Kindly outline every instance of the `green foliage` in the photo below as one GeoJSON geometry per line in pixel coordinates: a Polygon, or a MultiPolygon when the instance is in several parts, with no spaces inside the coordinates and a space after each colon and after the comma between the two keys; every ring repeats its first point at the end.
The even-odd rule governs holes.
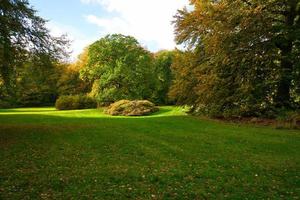
{"type": "MultiPolygon", "coordinates": [[[[197,62],[197,57],[191,52],[185,52],[177,50],[176,50],[174,54],[174,58],[171,68],[172,66],[172,71],[174,78],[170,90],[168,94],[170,99],[178,104],[193,106],[197,99],[197,93],[194,92],[194,87],[196,86],[197,82],[198,81],[196,76],[197,62]]],[[[202,77],[203,81],[205,80],[204,77],[202,77]]]]}
{"type": "Polygon", "coordinates": [[[154,88],[154,83],[152,65],[152,58],[150,53],[141,47],[133,37],[115,34],[113,35],[109,35],[90,45],[88,53],[88,62],[85,68],[81,69],[81,77],[94,83],[93,84],[91,95],[95,97],[100,102],[114,102],[123,99],[149,99],[154,88]]]}
{"type": "Polygon", "coordinates": [[[166,104],[171,103],[167,95],[169,91],[171,85],[172,77],[171,66],[173,62],[174,56],[174,52],[172,51],[168,51],[164,50],[156,53],[155,52],[154,59],[154,76],[152,76],[156,78],[156,86],[152,97],[153,101],[158,103],[161,104],[166,104]]]}
{"type": "Polygon", "coordinates": [[[2,82],[0,78],[0,108],[5,108],[14,107],[12,106],[16,103],[14,102],[12,102],[12,100],[8,94],[3,82],[2,82]]]}
{"type": "Polygon", "coordinates": [[[46,21],[40,17],[36,15],[36,11],[30,6],[28,0],[1,0],[0,7],[0,82],[0,87],[5,89],[4,94],[1,94],[1,96],[5,95],[10,97],[12,101],[15,101],[16,95],[16,86],[18,78],[18,73],[17,69],[26,63],[32,56],[47,55],[53,60],[59,60],[65,56],[65,48],[68,43],[64,36],[62,37],[52,37],[49,30],[45,26],[46,21]]]}
{"type": "Polygon", "coordinates": [[[0,108],[2,109],[6,108],[10,108],[14,106],[11,104],[12,103],[6,100],[0,99],[0,108]]]}
{"type": "Polygon", "coordinates": [[[74,63],[64,67],[62,70],[61,75],[57,83],[58,90],[58,94],[61,95],[71,95],[86,94],[90,92],[91,90],[91,82],[90,82],[86,80],[82,80],[80,77],[80,70],[84,68],[87,65],[88,51],[89,50],[85,49],[82,54],[78,56],[78,60],[74,63]]]}
{"type": "Polygon", "coordinates": [[[189,47],[189,52],[185,53],[187,57],[194,57],[190,62],[184,62],[180,68],[178,63],[174,66],[176,80],[170,95],[178,99],[180,103],[192,106],[192,111],[223,117],[260,116],[273,117],[278,108],[291,109],[299,106],[299,97],[298,88],[299,82],[297,78],[299,70],[299,54],[294,54],[299,51],[299,26],[299,2],[295,0],[288,1],[258,0],[241,0],[233,1],[229,0],[217,1],[202,1],[190,1],[195,8],[189,11],[185,9],[178,12],[175,23],[178,43],[186,43],[189,47]],[[186,77],[191,74],[190,78],[186,77]]]}
{"type": "Polygon", "coordinates": [[[58,64],[54,63],[47,55],[40,55],[31,58],[31,59],[18,68],[18,78],[16,84],[16,106],[39,106],[54,105],[57,95],[57,89],[56,84],[60,76],[60,72],[58,64]]]}
{"type": "Polygon", "coordinates": [[[81,56],[76,63],[71,64],[59,63],[58,61],[54,60],[47,54],[33,54],[21,63],[16,70],[17,76],[14,85],[14,95],[13,97],[7,93],[5,87],[0,83],[0,92],[1,102],[0,107],[17,107],[40,106],[45,106],[54,105],[56,100],[57,96],[68,95],[74,95],[85,94],[89,92],[91,87],[90,83],[80,79],[79,75],[79,71],[82,67],[81,65],[85,62],[83,56],[81,56]]]}
{"type": "Polygon", "coordinates": [[[108,114],[115,116],[142,116],[151,114],[158,111],[160,109],[157,107],[151,102],[147,100],[136,100],[132,101],[126,100],[121,100],[111,104],[106,110],[105,112],[108,114]]]}
{"type": "Polygon", "coordinates": [[[61,95],[68,95],[85,94],[89,92],[90,90],[90,85],[84,81],[80,79],[80,76],[79,71],[76,71],[67,67],[63,71],[60,78],[57,83],[58,90],[58,94],[61,95]]]}
{"type": "Polygon", "coordinates": [[[81,109],[96,108],[97,106],[97,105],[96,101],[92,98],[87,96],[81,95],[76,95],[72,96],[60,96],[56,101],[55,106],[57,110],[74,110],[81,109]]]}

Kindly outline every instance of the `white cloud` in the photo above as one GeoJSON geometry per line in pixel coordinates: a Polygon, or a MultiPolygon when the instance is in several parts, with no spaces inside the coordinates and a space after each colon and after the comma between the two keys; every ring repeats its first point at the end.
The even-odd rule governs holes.
{"type": "Polygon", "coordinates": [[[105,32],[114,32],[118,33],[125,32],[127,31],[128,25],[125,21],[118,17],[114,17],[109,19],[101,18],[99,18],[93,15],[87,15],[86,17],[87,21],[93,24],[96,24],[97,26],[105,28],[105,32]]]}
{"type": "Polygon", "coordinates": [[[81,51],[87,46],[97,39],[98,38],[90,38],[86,36],[79,30],[74,27],[66,25],[64,25],[54,22],[48,22],[47,25],[47,27],[50,31],[53,36],[58,37],[56,36],[60,36],[63,34],[67,34],[68,39],[71,41],[71,45],[69,50],[67,51],[72,51],[71,58],[72,60],[76,59],[79,54],[83,52],[81,51]]]}
{"type": "Polygon", "coordinates": [[[81,2],[87,4],[96,3],[102,6],[107,11],[118,15],[115,17],[102,18],[94,15],[87,15],[86,18],[87,21],[100,27],[102,35],[114,33],[120,33],[135,36],[142,44],[156,43],[158,49],[171,49],[175,47],[173,26],[171,23],[174,19],[173,17],[178,9],[180,9],[188,5],[188,0],[81,0],[81,2]]]}

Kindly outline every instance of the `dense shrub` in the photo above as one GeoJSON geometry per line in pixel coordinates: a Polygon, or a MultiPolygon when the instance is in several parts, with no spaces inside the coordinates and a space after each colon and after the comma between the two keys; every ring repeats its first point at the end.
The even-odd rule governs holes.
{"type": "Polygon", "coordinates": [[[281,112],[277,114],[277,120],[276,118],[277,123],[276,128],[287,128],[300,129],[300,110],[295,111],[291,111],[283,110],[281,112]]]}
{"type": "Polygon", "coordinates": [[[0,99],[0,109],[10,108],[14,107],[13,106],[10,102],[6,101],[0,99]]]}
{"type": "Polygon", "coordinates": [[[29,89],[29,88],[18,95],[18,106],[23,107],[45,106],[53,106],[57,97],[57,94],[55,93],[55,89],[50,89],[46,87],[44,88],[38,88],[34,87],[29,89]]]}
{"type": "Polygon", "coordinates": [[[130,116],[139,116],[148,115],[155,112],[159,110],[159,108],[157,107],[151,102],[147,100],[136,100],[132,101],[126,100],[121,100],[112,104],[106,109],[106,113],[111,115],[130,116]]]}
{"type": "Polygon", "coordinates": [[[92,98],[87,96],[79,95],[75,95],[73,96],[62,96],[58,98],[55,105],[56,109],[61,110],[70,110],[81,109],[96,108],[97,106],[97,105],[96,101],[92,98]]]}

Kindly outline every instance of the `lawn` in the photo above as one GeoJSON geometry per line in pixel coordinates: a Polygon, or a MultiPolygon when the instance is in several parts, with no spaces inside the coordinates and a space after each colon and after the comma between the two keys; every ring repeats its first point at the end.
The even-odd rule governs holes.
{"type": "Polygon", "coordinates": [[[53,108],[29,108],[0,110],[0,199],[224,199],[300,199],[300,130],[278,130],[271,127],[255,127],[251,125],[241,125],[205,120],[185,115],[180,108],[172,107],[162,107],[160,112],[148,117],[111,117],[103,114],[101,110],[57,111],[53,108]]]}

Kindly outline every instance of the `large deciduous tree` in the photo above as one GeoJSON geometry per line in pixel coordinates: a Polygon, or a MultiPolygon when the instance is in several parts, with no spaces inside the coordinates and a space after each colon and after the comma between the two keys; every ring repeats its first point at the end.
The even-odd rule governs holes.
{"type": "MultiPolygon", "coordinates": [[[[272,107],[283,108],[290,108],[296,106],[299,86],[299,54],[300,28],[299,24],[300,6],[299,0],[222,0],[218,1],[206,0],[190,0],[195,9],[190,10],[184,9],[178,12],[175,23],[177,43],[186,43],[196,58],[193,69],[194,76],[192,89],[194,94],[186,98],[186,102],[192,105],[195,109],[218,115],[257,115],[269,112],[272,107]]],[[[183,65],[181,70],[174,71],[187,86],[189,81],[183,78],[183,71],[190,69],[189,65],[183,65]]]]}
{"type": "Polygon", "coordinates": [[[88,61],[86,67],[81,70],[81,77],[94,82],[91,94],[92,96],[96,97],[99,102],[106,102],[104,103],[113,102],[123,99],[149,99],[155,86],[152,74],[153,71],[152,56],[148,51],[141,47],[135,38],[118,34],[111,35],[108,35],[89,46],[88,55],[88,61]]]}
{"type": "Polygon", "coordinates": [[[1,77],[0,84],[5,87],[6,92],[10,95],[14,95],[14,91],[13,87],[15,86],[16,78],[16,68],[22,65],[28,57],[40,55],[47,55],[50,59],[55,60],[62,58],[65,54],[64,48],[67,43],[63,36],[56,38],[51,36],[49,31],[45,26],[45,20],[36,15],[36,11],[30,6],[27,0],[1,0],[0,3],[0,75],[1,77]]]}

